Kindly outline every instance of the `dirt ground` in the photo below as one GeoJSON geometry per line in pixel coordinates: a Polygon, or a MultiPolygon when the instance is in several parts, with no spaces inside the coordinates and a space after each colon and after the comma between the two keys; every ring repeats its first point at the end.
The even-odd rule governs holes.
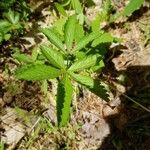
{"type": "MultiPolygon", "coordinates": [[[[13,76],[13,72],[16,68],[16,64],[11,57],[11,51],[9,51],[11,44],[19,46],[23,52],[29,53],[33,46],[40,43],[45,40],[40,34],[36,32],[39,26],[49,26],[56,19],[49,10],[51,10],[51,7],[42,6],[39,0],[36,6],[36,14],[42,13],[35,19],[35,14],[29,23],[31,27],[26,34],[17,41],[7,42],[0,46],[0,132],[1,140],[5,142],[6,150],[16,149],[17,150],[54,150],[56,149],[81,150],[85,149],[90,150],[149,150],[150,138],[150,113],[133,102],[134,100],[149,109],[150,107],[150,6],[147,2],[141,9],[134,12],[132,16],[123,19],[104,27],[108,31],[117,37],[123,39],[121,44],[112,44],[109,49],[106,55],[105,62],[106,66],[103,71],[99,76],[105,83],[109,85],[110,91],[109,95],[110,101],[106,102],[95,95],[86,90],[83,90],[81,95],[74,95],[74,98],[72,106],[72,113],[70,121],[67,127],[60,129],[56,128],[56,112],[55,108],[56,104],[55,100],[56,90],[56,81],[54,80],[48,82],[49,88],[46,96],[40,89],[41,82],[18,81],[13,76]]],[[[119,9],[124,6],[124,1],[120,1],[114,0],[114,4],[118,10],[119,9]]],[[[90,18],[95,16],[89,15],[90,18]]],[[[33,0],[33,6],[35,3],[33,0]]]]}

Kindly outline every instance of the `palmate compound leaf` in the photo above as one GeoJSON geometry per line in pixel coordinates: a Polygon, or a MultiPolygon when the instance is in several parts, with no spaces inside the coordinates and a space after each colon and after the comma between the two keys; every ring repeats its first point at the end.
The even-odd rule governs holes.
{"type": "Polygon", "coordinates": [[[97,63],[98,59],[97,61],[97,55],[92,55],[88,56],[82,59],[75,62],[68,70],[71,71],[79,71],[93,66],[97,63]]]}
{"type": "Polygon", "coordinates": [[[67,21],[65,25],[65,32],[64,30],[65,34],[64,37],[65,35],[65,43],[68,51],[69,50],[73,47],[72,46],[75,35],[76,22],[77,22],[76,16],[72,15],[74,16],[70,16],[67,21]]]}
{"type": "Polygon", "coordinates": [[[69,119],[70,114],[71,104],[73,92],[73,88],[70,80],[68,76],[69,75],[65,75],[65,77],[61,80],[59,82],[57,92],[57,114],[58,126],[61,127],[66,125],[69,119]]]}
{"type": "Polygon", "coordinates": [[[129,4],[126,6],[121,14],[124,16],[130,16],[133,12],[141,7],[144,2],[144,0],[130,0],[129,4]]]}
{"type": "Polygon", "coordinates": [[[49,40],[52,44],[53,44],[64,53],[65,53],[65,49],[63,44],[61,40],[58,36],[53,30],[54,29],[46,28],[41,28],[40,30],[49,40]]]}
{"type": "Polygon", "coordinates": [[[52,48],[45,45],[41,45],[40,48],[42,53],[50,63],[51,64],[56,67],[59,68],[60,68],[64,69],[65,67],[64,60],[62,54],[60,53],[56,50],[52,49],[52,48]]]}
{"type": "Polygon", "coordinates": [[[80,50],[86,46],[88,44],[90,44],[88,43],[99,37],[101,34],[100,32],[93,32],[88,35],[83,37],[75,46],[72,51],[75,52],[80,50]]]}
{"type": "Polygon", "coordinates": [[[108,101],[108,94],[104,86],[100,84],[101,83],[97,80],[91,78],[91,77],[78,74],[72,73],[74,72],[69,72],[69,73],[73,79],[82,85],[84,85],[86,87],[92,92],[103,99],[107,101],[108,101]]]}
{"type": "Polygon", "coordinates": [[[31,80],[41,80],[52,79],[58,77],[61,73],[61,71],[60,70],[50,66],[43,64],[32,64],[30,65],[25,65],[21,67],[16,70],[16,76],[18,79],[31,80]]]}

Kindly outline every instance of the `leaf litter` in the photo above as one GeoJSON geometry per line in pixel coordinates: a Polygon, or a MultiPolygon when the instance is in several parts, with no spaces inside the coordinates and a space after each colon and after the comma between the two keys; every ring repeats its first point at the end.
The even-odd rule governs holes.
{"type": "MultiPolygon", "coordinates": [[[[29,110],[34,112],[38,111],[41,112],[42,116],[47,118],[52,124],[51,128],[49,133],[40,133],[30,147],[27,148],[32,149],[45,149],[49,147],[54,150],[58,145],[63,148],[67,142],[69,149],[85,149],[94,150],[98,149],[108,135],[111,134],[111,126],[107,118],[116,116],[115,120],[114,118],[115,125],[118,130],[122,130],[124,127],[132,117],[130,115],[132,110],[128,111],[126,107],[122,104],[120,104],[120,99],[118,94],[116,91],[116,97],[112,96],[112,100],[108,103],[105,102],[89,92],[85,91],[83,93],[83,97],[78,98],[76,99],[77,107],[73,106],[74,112],[71,118],[70,124],[66,128],[62,129],[55,129],[56,121],[56,112],[54,108],[56,104],[54,100],[55,95],[48,99],[48,105],[44,103],[45,97],[40,93],[39,84],[34,84],[29,88],[25,82],[23,87],[21,82],[18,84],[22,87],[27,88],[26,92],[21,91],[13,96],[11,92],[2,88],[0,93],[1,115],[0,120],[2,123],[2,127],[3,131],[0,132],[2,136],[2,141],[6,142],[8,146],[7,150],[8,149],[13,149],[16,147],[21,150],[27,149],[26,144],[26,139],[24,138],[27,133],[30,133],[34,126],[38,118],[37,116],[32,114],[31,113],[31,117],[26,110],[29,110]],[[20,116],[16,115],[16,112],[14,108],[10,108],[10,106],[17,106],[25,110],[25,116],[30,116],[32,121],[27,123],[23,120],[20,116]],[[40,111],[41,107],[44,107],[44,113],[40,111]],[[21,144],[17,145],[23,137],[21,144]]],[[[114,53],[111,60],[114,64],[117,71],[122,71],[126,70],[130,67],[135,66],[150,66],[149,56],[150,58],[149,47],[150,49],[149,43],[145,46],[143,43],[143,32],[147,32],[139,27],[139,21],[135,21],[131,22],[127,22],[124,28],[117,26],[115,30],[110,28],[111,32],[120,37],[124,38],[124,44],[125,49],[118,49],[121,50],[122,54],[116,57],[114,53]]],[[[4,68],[3,63],[1,68],[0,66],[0,82],[4,85],[10,81],[6,76],[2,73],[4,68]]],[[[147,71],[142,74],[146,84],[142,85],[147,89],[149,88],[147,84],[149,81],[149,71],[147,71]]],[[[6,63],[11,69],[13,68],[10,61],[6,59],[6,63]]],[[[118,51],[117,47],[115,47],[111,50],[118,51]]],[[[144,19],[144,16],[140,18],[140,22],[144,19]]],[[[49,96],[51,95],[51,92],[48,92],[49,96]]],[[[48,18],[46,22],[51,19],[48,18]]],[[[142,84],[140,83],[137,85],[139,86],[142,84]]],[[[118,86],[119,90],[122,88],[118,86]]],[[[28,136],[30,140],[30,134],[28,136]]],[[[143,82],[142,81],[136,81],[138,82],[143,82]]],[[[53,87],[55,91],[55,87],[53,87]]],[[[53,89],[49,89],[50,91],[53,89]]],[[[142,148],[144,144],[143,142],[142,148]]]]}

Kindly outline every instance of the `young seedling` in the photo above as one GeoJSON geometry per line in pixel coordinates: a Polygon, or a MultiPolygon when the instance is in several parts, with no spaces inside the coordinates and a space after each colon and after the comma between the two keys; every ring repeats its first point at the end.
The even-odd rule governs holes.
{"type": "MultiPolygon", "coordinates": [[[[39,30],[48,38],[52,45],[46,45],[44,44],[40,45],[40,51],[42,55],[39,56],[42,61],[37,60],[23,65],[16,70],[16,75],[18,79],[31,80],[47,80],[56,78],[58,80],[57,99],[57,114],[58,126],[61,127],[66,125],[69,119],[70,114],[70,110],[73,93],[73,81],[75,81],[83,86],[87,88],[92,92],[99,96],[104,100],[108,100],[108,95],[106,89],[101,85],[100,81],[91,77],[90,72],[94,72],[98,70],[103,67],[103,56],[101,52],[96,51],[98,45],[104,42],[103,38],[108,36],[101,32],[97,32],[85,33],[82,26],[79,23],[75,15],[69,17],[64,26],[64,38],[61,39],[60,37],[53,28],[43,28],[39,30]],[[99,39],[99,41],[96,40],[99,39]]],[[[103,51],[102,49],[98,51],[103,51]]]]}
{"type": "Polygon", "coordinates": [[[20,22],[20,17],[19,13],[9,10],[8,12],[3,14],[4,18],[5,19],[1,19],[0,22],[0,45],[1,43],[1,42],[5,40],[5,41],[9,40],[12,35],[13,32],[15,32],[15,30],[19,30],[23,28],[20,22]]]}

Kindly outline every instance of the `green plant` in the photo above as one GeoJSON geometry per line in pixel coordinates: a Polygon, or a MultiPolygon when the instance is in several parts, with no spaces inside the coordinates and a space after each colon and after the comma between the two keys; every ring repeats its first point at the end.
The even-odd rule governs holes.
{"type": "Polygon", "coordinates": [[[0,141],[0,150],[4,150],[4,145],[3,141],[0,141]]]}
{"type": "Polygon", "coordinates": [[[81,14],[83,10],[83,8],[82,8],[80,0],[64,0],[61,2],[61,6],[64,7],[68,6],[69,5],[75,10],[76,14],[81,14]]]}
{"type": "Polygon", "coordinates": [[[132,13],[140,8],[144,2],[144,0],[130,0],[130,1],[127,5],[121,12],[117,12],[116,14],[111,17],[110,22],[112,22],[119,18],[119,17],[124,16],[128,17],[132,15],[132,13]]]}
{"type": "MultiPolygon", "coordinates": [[[[113,37],[107,33],[102,32],[97,32],[85,33],[82,25],[80,25],[75,15],[69,17],[64,26],[64,34],[62,38],[59,38],[62,36],[53,28],[44,28],[39,30],[48,38],[52,45],[46,45],[44,44],[40,45],[40,50],[41,54],[38,55],[36,60],[33,60],[32,57],[28,56],[28,63],[24,64],[16,70],[16,76],[18,79],[33,80],[46,80],[50,79],[57,78],[58,82],[57,99],[57,117],[59,126],[65,126],[69,118],[70,113],[70,109],[73,92],[73,82],[75,81],[88,89],[105,100],[108,100],[108,96],[106,90],[99,80],[91,77],[92,73],[100,70],[104,65],[103,61],[105,50],[103,49],[99,49],[104,43],[108,43],[113,41],[113,37]]],[[[22,60],[24,60],[25,54],[17,54],[17,58],[22,58],[20,56],[24,56],[22,60]]]]}
{"type": "Polygon", "coordinates": [[[14,37],[20,33],[22,33],[23,30],[26,24],[26,22],[24,22],[28,20],[28,17],[31,12],[29,7],[26,1],[24,0],[5,0],[7,1],[1,0],[0,3],[0,44],[4,41],[6,41],[10,39],[12,37],[14,37]]]}
{"type": "Polygon", "coordinates": [[[111,0],[106,0],[103,2],[102,9],[98,14],[97,14],[95,19],[92,24],[93,27],[98,24],[98,25],[102,23],[102,22],[106,22],[110,23],[114,22],[121,17],[127,17],[131,16],[133,12],[134,12],[140,8],[144,2],[144,0],[130,0],[128,4],[124,7],[122,11],[118,11],[114,14],[111,13],[114,11],[113,5],[111,0]]]}
{"type": "Polygon", "coordinates": [[[30,9],[28,5],[26,0],[1,0],[0,3],[0,14],[1,12],[0,16],[5,12],[7,12],[11,9],[20,13],[21,15],[21,17],[25,17],[27,14],[28,13],[30,12],[30,9]]]}
{"type": "Polygon", "coordinates": [[[42,132],[46,133],[44,132],[48,133],[55,132],[55,130],[57,130],[57,128],[55,129],[47,119],[43,117],[40,117],[39,120],[38,124],[34,127],[30,134],[30,136],[26,137],[24,143],[25,141],[25,146],[27,149],[31,149],[30,148],[37,139],[39,138],[40,134],[44,133],[42,132]]]}
{"type": "Polygon", "coordinates": [[[90,5],[94,3],[91,2],[91,0],[86,1],[86,2],[79,0],[64,0],[60,3],[55,3],[56,5],[56,7],[60,14],[64,15],[62,16],[67,16],[66,11],[65,13],[65,9],[69,9],[67,8],[71,9],[70,8],[74,10],[76,15],[77,15],[77,17],[79,20],[80,24],[83,24],[85,20],[85,19],[83,12],[83,8],[85,7],[81,6],[86,3],[86,4],[89,3],[90,5]]]}
{"type": "Polygon", "coordinates": [[[130,16],[133,12],[141,7],[144,2],[144,0],[135,0],[137,1],[133,0],[130,0],[129,4],[125,7],[121,14],[124,16],[130,16]]]}
{"type": "Polygon", "coordinates": [[[10,9],[7,13],[3,13],[3,15],[4,19],[0,20],[0,43],[5,40],[5,41],[9,40],[11,36],[17,34],[16,30],[17,31],[22,29],[22,26],[20,22],[20,14],[11,10],[10,9]]]}
{"type": "Polygon", "coordinates": [[[4,11],[10,8],[11,6],[12,8],[12,6],[15,2],[17,0],[1,0],[0,5],[0,10],[3,10],[4,11]]]}

